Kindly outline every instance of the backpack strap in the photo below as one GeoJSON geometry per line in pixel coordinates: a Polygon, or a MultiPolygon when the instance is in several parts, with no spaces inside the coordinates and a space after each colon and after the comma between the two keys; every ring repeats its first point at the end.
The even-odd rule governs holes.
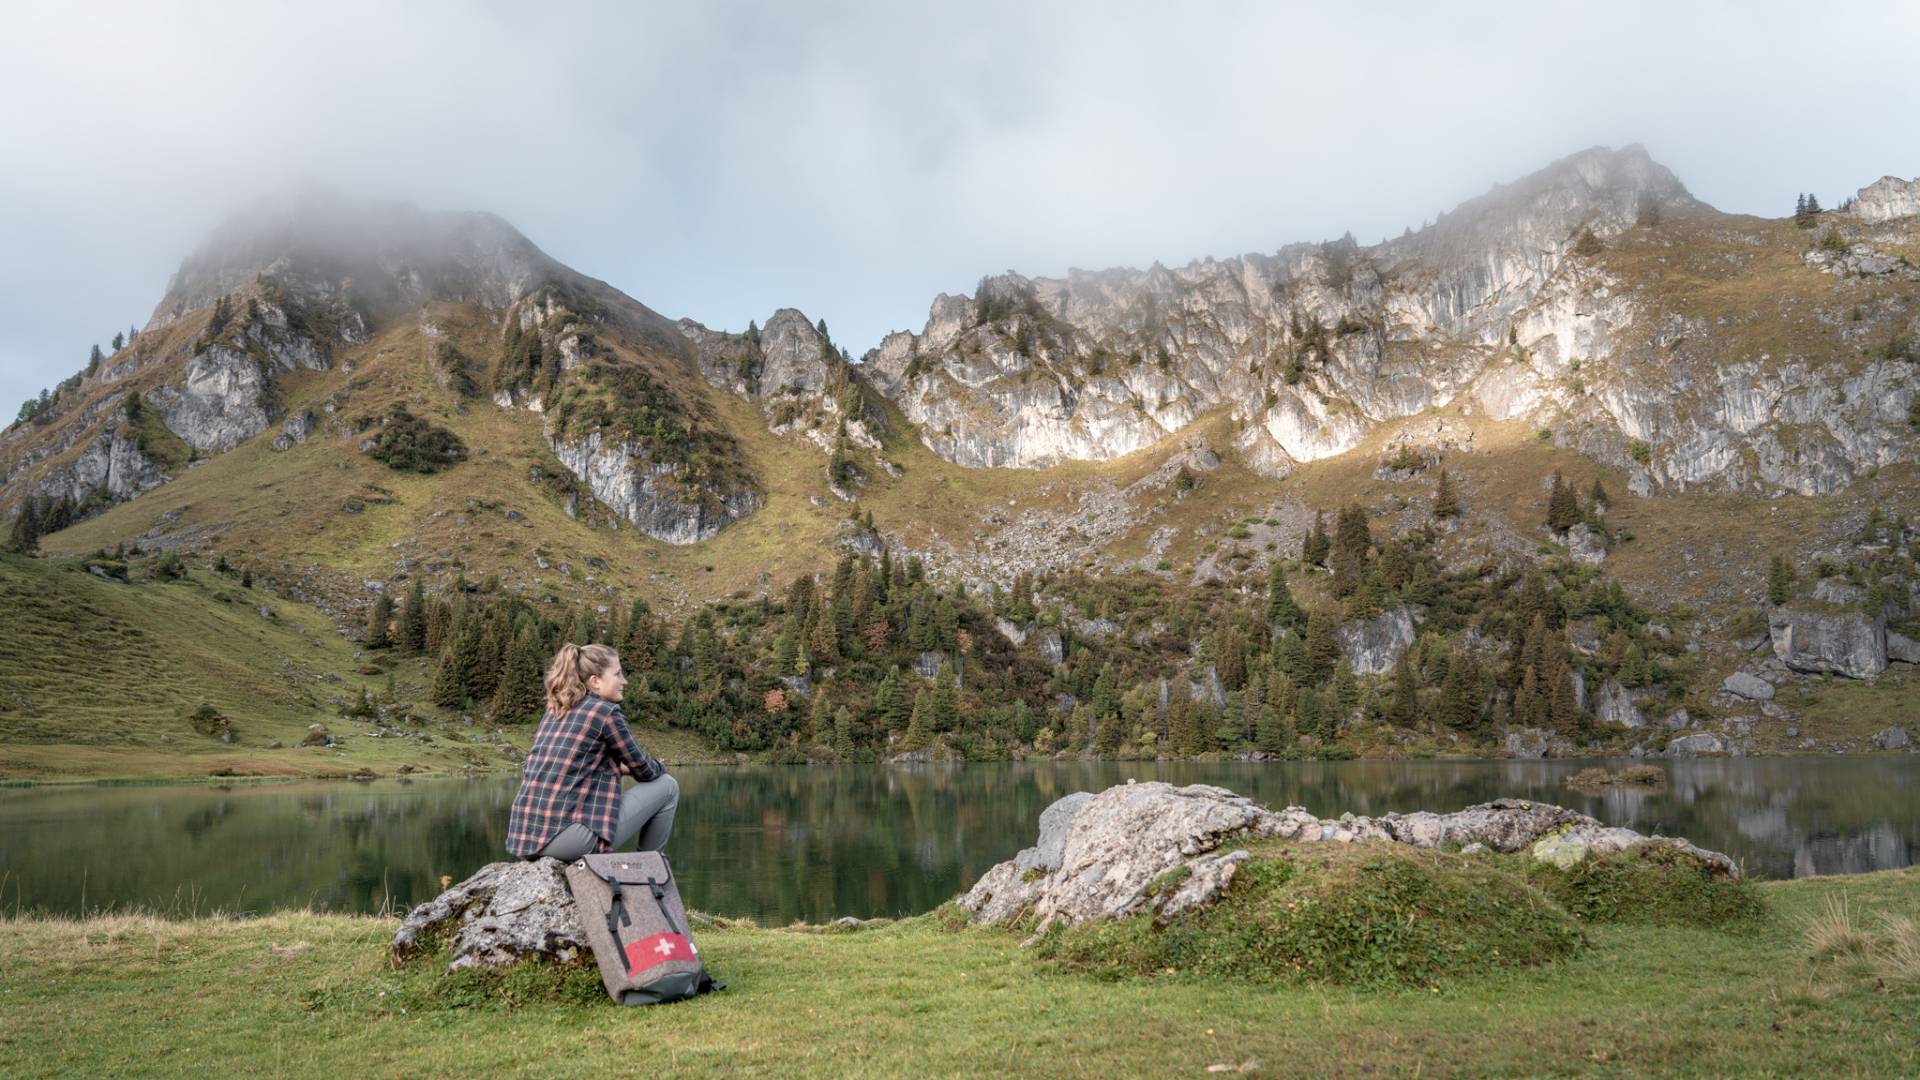
{"type": "Polygon", "coordinates": [[[621,945],[620,927],[631,924],[624,902],[621,883],[615,877],[603,876],[610,888],[610,901],[606,918],[608,930],[616,946],[621,945]]]}

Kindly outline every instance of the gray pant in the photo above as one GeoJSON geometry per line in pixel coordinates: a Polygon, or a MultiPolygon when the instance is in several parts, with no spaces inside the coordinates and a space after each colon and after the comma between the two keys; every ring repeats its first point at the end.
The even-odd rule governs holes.
{"type": "MultiPolygon", "coordinates": [[[[669,840],[680,794],[677,782],[671,775],[663,775],[651,781],[636,783],[626,788],[622,795],[616,833],[612,840],[612,850],[620,850],[637,835],[639,839],[635,851],[661,851],[669,840]]],[[[535,858],[548,857],[569,863],[597,850],[599,837],[587,826],[576,821],[559,832],[536,854],[535,858]]]]}

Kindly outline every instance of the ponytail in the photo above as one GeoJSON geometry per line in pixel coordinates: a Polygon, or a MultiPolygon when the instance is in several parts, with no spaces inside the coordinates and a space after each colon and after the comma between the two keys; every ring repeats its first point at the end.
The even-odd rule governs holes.
{"type": "Polygon", "coordinates": [[[544,679],[547,711],[555,717],[561,716],[578,704],[587,693],[586,678],[606,674],[619,660],[614,648],[598,643],[585,646],[568,643],[561,646],[550,666],[544,679]]]}

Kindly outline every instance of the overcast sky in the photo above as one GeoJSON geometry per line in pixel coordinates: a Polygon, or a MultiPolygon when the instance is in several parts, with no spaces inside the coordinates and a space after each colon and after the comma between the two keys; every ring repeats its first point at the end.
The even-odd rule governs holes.
{"type": "Polygon", "coordinates": [[[858,356],[890,329],[919,328],[935,293],[969,292],[981,273],[1184,262],[1353,233],[1368,244],[1587,145],[1641,142],[1700,197],[1724,210],[1782,216],[1805,189],[1830,204],[1883,174],[1920,175],[1920,4],[1538,4],[1283,5],[1276,3],[470,4],[430,3],[15,3],[0,40],[0,411],[80,368],[90,345],[148,317],[174,267],[229,210],[296,176],[433,209],[492,209],[555,257],[667,314],[734,330],[789,304],[819,318],[858,356]]]}

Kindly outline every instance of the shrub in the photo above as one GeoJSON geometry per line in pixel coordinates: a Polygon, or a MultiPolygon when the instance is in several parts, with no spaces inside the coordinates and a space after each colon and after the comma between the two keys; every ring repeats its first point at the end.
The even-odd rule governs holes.
{"type": "Polygon", "coordinates": [[[1527,877],[1579,919],[1596,922],[1731,927],[1753,923],[1765,914],[1764,902],[1749,881],[1716,878],[1701,861],[1668,844],[1645,844],[1633,849],[1602,856],[1591,856],[1565,871],[1544,862],[1528,860],[1527,877]]]}
{"type": "Polygon", "coordinates": [[[413,415],[403,407],[396,405],[388,415],[374,446],[368,452],[370,456],[396,470],[429,474],[437,473],[465,459],[466,448],[462,440],[451,431],[433,425],[413,415]]]}

